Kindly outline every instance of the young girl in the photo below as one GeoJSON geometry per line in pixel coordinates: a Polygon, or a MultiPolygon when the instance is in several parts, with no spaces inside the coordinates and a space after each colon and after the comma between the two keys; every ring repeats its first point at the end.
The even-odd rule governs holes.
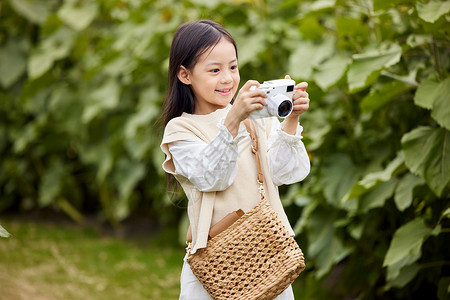
{"type": "MultiPolygon", "coordinates": [[[[238,93],[232,105],[231,103],[240,83],[236,43],[230,34],[219,24],[206,20],[185,23],[179,27],[174,36],[170,54],[168,94],[164,108],[165,129],[161,147],[166,156],[162,167],[167,173],[172,174],[181,185],[189,201],[188,214],[193,238],[191,251],[193,255],[198,249],[206,247],[210,227],[231,212],[240,209],[246,212],[253,208],[260,200],[258,190],[255,159],[250,149],[251,141],[243,121],[247,119],[251,112],[262,109],[266,104],[266,94],[259,89],[251,89],[252,86],[259,86],[259,82],[251,80],[245,83],[238,93]]],[[[307,82],[296,85],[293,98],[294,104],[293,112],[281,124],[276,117],[254,120],[258,136],[258,145],[264,177],[264,186],[267,198],[290,233],[294,234],[281,204],[277,186],[284,184],[291,184],[302,180],[309,174],[310,164],[301,136],[302,128],[299,124],[299,115],[309,109],[309,99],[306,90],[307,82]]],[[[181,292],[180,299],[211,299],[185,261],[181,276],[181,292]]],[[[275,299],[294,299],[292,288],[290,287],[275,299]]]]}

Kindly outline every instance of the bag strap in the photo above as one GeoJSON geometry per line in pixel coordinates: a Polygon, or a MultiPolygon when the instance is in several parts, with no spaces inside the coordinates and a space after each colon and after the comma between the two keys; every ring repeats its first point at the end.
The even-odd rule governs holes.
{"type": "Polygon", "coordinates": [[[253,121],[248,119],[247,119],[243,121],[250,135],[252,142],[251,148],[252,152],[255,156],[256,160],[257,176],[257,181],[259,185],[259,190],[262,200],[264,197],[264,189],[263,185],[264,181],[264,176],[262,170],[260,158],[258,152],[258,142],[256,129],[253,121]]]}

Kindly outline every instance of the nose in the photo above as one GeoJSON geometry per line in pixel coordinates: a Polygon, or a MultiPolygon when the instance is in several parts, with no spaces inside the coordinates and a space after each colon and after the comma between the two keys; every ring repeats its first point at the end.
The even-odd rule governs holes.
{"type": "Polygon", "coordinates": [[[223,83],[227,83],[232,82],[233,78],[231,72],[228,70],[226,70],[226,71],[222,73],[221,82],[223,83]]]}

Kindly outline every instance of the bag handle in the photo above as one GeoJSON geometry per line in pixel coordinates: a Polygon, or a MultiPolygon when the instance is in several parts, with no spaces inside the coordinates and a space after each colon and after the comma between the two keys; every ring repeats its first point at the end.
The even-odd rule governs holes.
{"type": "Polygon", "coordinates": [[[252,152],[255,156],[256,160],[257,176],[257,181],[259,185],[259,190],[262,200],[264,197],[264,189],[263,185],[264,181],[264,176],[262,170],[260,158],[258,152],[258,142],[256,129],[253,121],[248,119],[247,119],[243,121],[250,135],[252,142],[251,148],[252,152]]]}

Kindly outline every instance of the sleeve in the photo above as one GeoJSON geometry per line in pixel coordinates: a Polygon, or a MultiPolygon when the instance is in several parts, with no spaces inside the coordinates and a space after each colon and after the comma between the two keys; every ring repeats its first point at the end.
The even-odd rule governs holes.
{"type": "Polygon", "coordinates": [[[222,121],[218,123],[219,131],[215,138],[208,143],[201,141],[183,140],[175,141],[169,144],[169,150],[172,156],[175,173],[181,175],[186,178],[200,190],[205,192],[225,190],[233,183],[237,175],[238,169],[237,163],[238,153],[238,142],[248,134],[243,126],[240,126],[238,134],[234,139],[222,121]]]}
{"type": "Polygon", "coordinates": [[[302,140],[301,134],[304,128],[299,124],[295,135],[286,134],[282,129],[282,124],[274,117],[268,143],[268,164],[272,180],[275,185],[290,184],[303,180],[310,173],[310,163],[309,158],[302,140]]]}

